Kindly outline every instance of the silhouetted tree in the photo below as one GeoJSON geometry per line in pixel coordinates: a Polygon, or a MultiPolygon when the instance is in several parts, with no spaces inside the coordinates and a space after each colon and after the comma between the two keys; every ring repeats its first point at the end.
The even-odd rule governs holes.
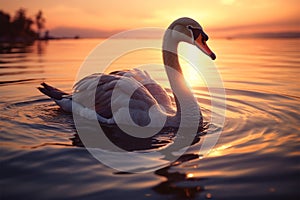
{"type": "Polygon", "coordinates": [[[42,30],[45,26],[45,21],[46,21],[43,15],[43,13],[40,9],[35,17],[35,20],[38,31],[37,33],[38,37],[39,40],[40,38],[41,32],[42,30]]]}
{"type": "Polygon", "coordinates": [[[28,18],[26,15],[26,10],[22,8],[18,9],[20,10],[17,10],[12,22],[12,34],[15,38],[19,38],[17,37],[27,40],[31,40],[35,38],[36,37],[36,33],[33,31],[31,27],[33,24],[34,23],[32,19],[28,18]]]}
{"type": "Polygon", "coordinates": [[[45,21],[46,21],[41,10],[39,11],[35,17],[35,21],[33,21],[29,16],[28,18],[26,14],[26,10],[22,8],[21,8],[16,11],[16,12],[13,18],[10,17],[10,15],[0,10],[0,42],[30,42],[36,39],[40,39],[40,35],[41,31],[45,26],[45,21]],[[37,27],[37,31],[33,31],[32,27],[35,23],[37,27]]]}
{"type": "Polygon", "coordinates": [[[9,37],[10,33],[10,15],[6,13],[5,13],[2,11],[0,11],[0,28],[1,26],[0,32],[0,36],[5,37],[9,37]]]}

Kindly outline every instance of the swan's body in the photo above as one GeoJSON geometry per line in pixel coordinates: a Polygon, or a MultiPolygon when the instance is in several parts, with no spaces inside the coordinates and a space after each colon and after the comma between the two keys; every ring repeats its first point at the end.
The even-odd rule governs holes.
{"type": "MultiPolygon", "coordinates": [[[[160,126],[163,121],[165,127],[178,127],[181,119],[182,109],[185,108],[185,115],[195,115],[195,107],[183,107],[179,102],[178,96],[186,97],[186,104],[192,104],[191,93],[185,83],[180,65],[178,60],[177,51],[178,44],[182,41],[194,44],[213,59],[215,59],[215,55],[210,51],[205,42],[208,38],[198,23],[190,18],[180,18],[172,23],[169,27],[164,36],[163,49],[163,60],[173,93],[175,93],[175,106],[165,89],[160,86],[156,81],[151,78],[147,72],[136,69],[113,72],[109,74],[94,74],[86,77],[75,84],[73,96],[52,87],[44,83],[39,89],[41,92],[51,97],[63,110],[77,114],[87,118],[93,118],[96,110],[97,119],[102,123],[109,124],[116,124],[116,118],[118,123],[131,124],[132,121],[139,126],[147,126],[151,121],[151,126],[160,126]],[[128,117],[128,105],[129,109],[130,117],[128,117]]],[[[196,111],[199,117],[199,125],[202,126],[202,117],[200,108],[197,106],[196,111]]]]}

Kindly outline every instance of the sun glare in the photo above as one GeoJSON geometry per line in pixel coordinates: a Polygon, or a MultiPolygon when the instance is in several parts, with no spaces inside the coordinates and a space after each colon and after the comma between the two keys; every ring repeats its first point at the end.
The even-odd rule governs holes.
{"type": "Polygon", "coordinates": [[[187,176],[187,178],[193,178],[194,176],[194,174],[193,173],[189,173],[185,176],[187,176]]]}
{"type": "Polygon", "coordinates": [[[187,84],[191,87],[205,87],[206,85],[204,77],[205,77],[206,70],[209,70],[211,64],[212,65],[214,64],[213,63],[208,56],[203,54],[198,48],[192,45],[184,43],[183,43],[179,45],[179,51],[178,49],[179,58],[183,73],[187,84]]]}

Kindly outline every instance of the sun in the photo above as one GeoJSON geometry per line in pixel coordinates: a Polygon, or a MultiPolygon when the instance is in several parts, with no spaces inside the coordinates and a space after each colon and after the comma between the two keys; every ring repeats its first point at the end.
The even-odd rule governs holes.
{"type": "Polygon", "coordinates": [[[208,57],[201,52],[200,52],[198,48],[189,44],[185,44],[183,43],[179,45],[179,51],[178,49],[180,63],[186,82],[188,86],[193,87],[205,86],[206,85],[204,80],[203,79],[201,72],[205,68],[207,67],[207,64],[204,62],[208,60],[208,57]],[[201,65],[201,68],[197,68],[200,67],[201,65]]]}
{"type": "Polygon", "coordinates": [[[206,84],[203,81],[201,76],[200,75],[190,64],[186,63],[183,60],[182,65],[182,69],[186,82],[189,87],[203,86],[206,84]]]}

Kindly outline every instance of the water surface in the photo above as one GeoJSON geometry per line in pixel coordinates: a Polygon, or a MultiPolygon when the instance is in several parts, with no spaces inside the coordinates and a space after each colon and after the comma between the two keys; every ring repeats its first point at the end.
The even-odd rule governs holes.
{"type": "MultiPolygon", "coordinates": [[[[90,155],[82,145],[76,131],[72,116],[60,110],[51,100],[39,93],[36,88],[43,80],[70,93],[80,65],[91,50],[102,40],[98,39],[81,39],[79,40],[62,40],[43,42],[37,42],[32,45],[12,49],[8,52],[0,53],[0,116],[1,132],[0,137],[1,147],[1,199],[50,199],[207,199],[299,199],[300,155],[300,127],[300,97],[299,82],[300,62],[299,53],[300,40],[212,40],[208,42],[217,55],[216,64],[224,82],[227,100],[226,120],[219,141],[211,153],[203,158],[197,154],[197,149],[192,149],[176,162],[171,165],[146,174],[131,174],[119,172],[103,165],[90,155]]],[[[210,111],[210,95],[187,69],[183,69],[188,76],[204,115],[204,121],[209,121],[210,111]]],[[[141,62],[161,63],[160,53],[149,51],[149,54],[141,56],[136,53],[115,63],[122,68],[130,68],[141,62]],[[136,56],[134,62],[130,57],[136,56]]],[[[167,87],[167,81],[163,69],[156,68],[151,71],[153,77],[167,87]]]]}

